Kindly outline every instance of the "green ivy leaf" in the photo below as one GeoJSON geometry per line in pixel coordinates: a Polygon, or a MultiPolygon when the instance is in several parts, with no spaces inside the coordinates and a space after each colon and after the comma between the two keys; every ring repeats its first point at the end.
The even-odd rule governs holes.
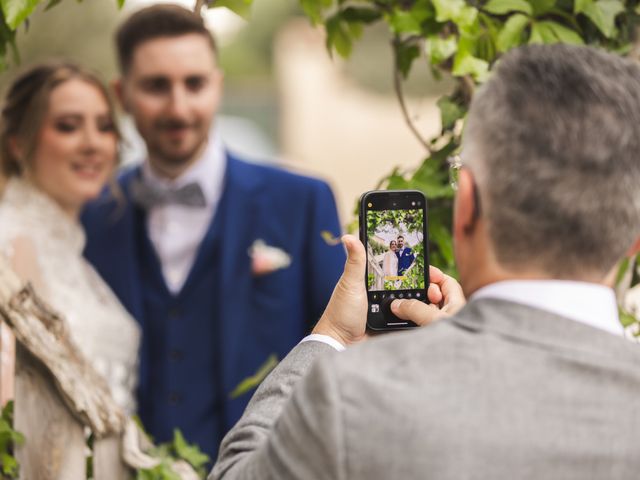
{"type": "Polygon", "coordinates": [[[404,188],[416,189],[422,191],[428,199],[432,199],[451,198],[454,193],[448,182],[448,169],[443,169],[440,155],[444,150],[448,150],[447,146],[442,151],[436,152],[431,156],[425,160],[415,172],[410,180],[406,182],[404,188]]]}
{"type": "Polygon", "coordinates": [[[140,469],[137,473],[136,480],[181,480],[181,477],[173,471],[168,462],[165,460],[155,467],[151,469],[140,469]]]}
{"type": "Polygon", "coordinates": [[[407,180],[396,171],[388,178],[388,182],[386,188],[390,190],[403,190],[408,189],[408,184],[407,180]]]}
{"type": "Polygon", "coordinates": [[[438,65],[452,56],[457,50],[457,40],[454,35],[444,38],[437,35],[430,35],[425,42],[425,51],[430,60],[431,64],[438,65]]]}
{"type": "Polygon", "coordinates": [[[496,43],[498,51],[502,52],[506,52],[512,48],[519,46],[523,43],[523,32],[530,22],[530,17],[522,14],[514,14],[509,17],[498,35],[497,41],[496,43]]]}
{"type": "Polygon", "coordinates": [[[462,13],[466,5],[464,0],[433,0],[433,6],[435,7],[436,15],[436,20],[443,23],[447,21],[454,20],[459,17],[462,13]]]}
{"type": "Polygon", "coordinates": [[[625,276],[630,266],[631,262],[629,258],[626,257],[619,263],[617,272],[614,286],[618,287],[625,276]]]}
{"type": "Polygon", "coordinates": [[[544,22],[549,24],[549,26],[560,42],[569,44],[578,45],[583,45],[584,41],[578,33],[571,29],[559,23],[552,21],[544,22]]]}
{"type": "Polygon", "coordinates": [[[456,120],[463,118],[466,112],[464,108],[447,96],[443,96],[437,101],[437,105],[440,109],[441,117],[442,130],[449,130],[454,127],[456,120]]]}
{"type": "Polygon", "coordinates": [[[19,471],[19,467],[18,463],[15,458],[5,451],[0,454],[0,463],[2,467],[2,473],[6,475],[10,478],[14,478],[17,477],[19,471]]]}
{"type": "Polygon", "coordinates": [[[229,395],[232,400],[246,393],[259,385],[266,377],[278,364],[278,359],[276,354],[271,354],[263,364],[259,368],[255,374],[243,380],[235,388],[229,395]]]}
{"type": "Polygon", "coordinates": [[[399,43],[394,45],[396,62],[396,66],[402,74],[403,78],[407,78],[414,60],[420,56],[420,48],[414,44],[399,43]]]}
{"type": "Polygon", "coordinates": [[[626,328],[638,322],[638,320],[634,316],[627,312],[621,309],[619,311],[619,317],[621,325],[625,328],[626,328]]]}
{"type": "Polygon", "coordinates": [[[347,26],[351,39],[358,39],[362,36],[364,28],[363,29],[363,24],[358,22],[346,22],[347,26]]]}
{"type": "MultiPolygon", "coordinates": [[[[246,19],[250,18],[252,0],[216,0],[211,6],[211,8],[225,7],[240,16],[246,19]]],[[[124,2],[124,0],[117,0],[120,2],[124,2]]]]}
{"type": "Polygon", "coordinates": [[[491,0],[482,8],[487,12],[498,15],[502,15],[513,11],[520,12],[530,15],[533,14],[533,9],[530,3],[525,0],[491,0]]]}
{"type": "Polygon", "coordinates": [[[188,462],[196,469],[202,467],[210,460],[209,456],[200,451],[198,447],[194,445],[189,445],[184,438],[180,430],[174,428],[174,447],[178,456],[188,462]]]}
{"type": "Polygon", "coordinates": [[[19,25],[23,23],[26,18],[33,13],[34,10],[41,0],[0,0],[0,6],[4,14],[7,24],[12,30],[16,30],[19,25]]]}
{"type": "Polygon", "coordinates": [[[331,7],[333,0],[300,0],[300,4],[305,14],[310,18],[311,22],[315,25],[319,24],[323,22],[323,11],[331,7]]]}
{"type": "Polygon", "coordinates": [[[419,34],[421,31],[421,26],[418,20],[411,12],[402,10],[394,10],[388,18],[389,24],[393,32],[397,34],[419,34]]]}
{"type": "Polygon", "coordinates": [[[465,5],[457,16],[453,18],[454,23],[462,30],[468,30],[474,26],[476,22],[478,15],[478,10],[474,7],[467,5],[465,5]]]}
{"type": "Polygon", "coordinates": [[[345,27],[345,22],[342,21],[340,14],[336,14],[328,19],[325,24],[327,35],[326,43],[328,51],[331,52],[333,48],[338,54],[344,58],[348,58],[352,50],[352,40],[349,29],[345,27]]]}
{"type": "Polygon", "coordinates": [[[459,76],[470,75],[477,81],[481,83],[485,81],[488,77],[489,69],[489,63],[486,61],[473,56],[467,52],[462,52],[459,50],[454,59],[454,63],[452,71],[452,75],[459,76]]]}
{"type": "Polygon", "coordinates": [[[549,12],[555,7],[556,0],[528,0],[532,7],[534,16],[539,16],[549,12]]]}
{"type": "Polygon", "coordinates": [[[593,4],[595,0],[575,0],[574,3],[574,8],[573,12],[577,14],[582,12],[587,8],[589,4],[593,4]]]}
{"type": "Polygon", "coordinates": [[[357,22],[366,24],[370,24],[376,22],[382,18],[382,13],[378,10],[370,8],[360,7],[353,7],[351,6],[346,8],[342,11],[341,15],[344,20],[348,22],[357,22]]]}
{"type": "Polygon", "coordinates": [[[450,232],[446,229],[444,225],[440,223],[430,222],[429,229],[431,239],[437,246],[444,259],[447,264],[453,264],[455,261],[453,245],[450,232]]]}
{"type": "Polygon", "coordinates": [[[624,12],[625,8],[623,2],[616,0],[599,0],[595,2],[583,2],[580,12],[587,16],[591,21],[601,32],[607,38],[611,38],[615,37],[617,30],[615,23],[615,19],[620,13],[624,12]]]}
{"type": "Polygon", "coordinates": [[[574,31],[554,21],[542,21],[540,22],[535,22],[532,27],[531,36],[529,40],[529,44],[539,43],[543,44],[564,43],[579,45],[585,44],[580,36],[574,31]]]}

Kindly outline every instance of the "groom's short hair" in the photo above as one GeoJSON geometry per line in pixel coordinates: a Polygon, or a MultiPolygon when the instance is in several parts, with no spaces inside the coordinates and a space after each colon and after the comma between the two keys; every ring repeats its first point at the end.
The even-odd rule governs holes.
{"type": "Polygon", "coordinates": [[[142,9],[134,13],[121,24],[116,33],[116,46],[119,66],[122,74],[126,74],[130,67],[135,49],[141,44],[147,41],[163,37],[176,37],[191,34],[201,35],[207,39],[215,56],[217,56],[217,46],[212,34],[208,29],[200,15],[179,5],[169,4],[157,4],[142,9]]]}
{"type": "Polygon", "coordinates": [[[576,275],[602,275],[610,271],[632,246],[640,232],[640,68],[636,62],[593,48],[556,44],[529,46],[516,49],[503,56],[491,78],[474,96],[465,127],[462,160],[476,178],[482,211],[496,258],[501,265],[514,269],[535,266],[558,278],[570,278],[576,275]]]}

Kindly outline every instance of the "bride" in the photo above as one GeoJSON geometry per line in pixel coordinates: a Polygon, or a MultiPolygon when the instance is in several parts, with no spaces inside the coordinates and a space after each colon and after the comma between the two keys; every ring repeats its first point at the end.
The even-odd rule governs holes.
{"type": "Polygon", "coordinates": [[[8,257],[17,273],[25,280],[29,280],[54,309],[64,314],[74,343],[106,380],[116,402],[129,414],[134,413],[138,350],[140,339],[139,326],[83,257],[85,238],[78,216],[85,203],[97,197],[105,185],[112,177],[116,167],[118,134],[114,122],[114,112],[105,87],[94,75],[75,65],[60,63],[33,66],[14,81],[5,97],[0,126],[0,164],[5,181],[0,198],[0,253],[8,257]]]}
{"type": "Polygon", "coordinates": [[[398,259],[396,254],[397,246],[396,240],[391,240],[389,244],[389,250],[384,254],[382,263],[383,267],[383,272],[385,279],[390,276],[395,277],[398,275],[398,259]]]}

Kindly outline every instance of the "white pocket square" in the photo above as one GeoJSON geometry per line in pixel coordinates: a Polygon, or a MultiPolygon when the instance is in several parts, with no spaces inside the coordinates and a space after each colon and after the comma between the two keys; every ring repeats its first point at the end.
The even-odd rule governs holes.
{"type": "Polygon", "coordinates": [[[283,250],[279,248],[267,245],[262,239],[256,239],[249,249],[248,253],[252,260],[252,273],[257,276],[267,274],[277,270],[289,267],[291,263],[291,256],[283,250]]]}

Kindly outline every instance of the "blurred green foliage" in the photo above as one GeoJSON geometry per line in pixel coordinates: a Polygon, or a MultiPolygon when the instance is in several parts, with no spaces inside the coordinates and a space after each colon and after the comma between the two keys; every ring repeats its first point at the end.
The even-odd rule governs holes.
{"type": "Polygon", "coordinates": [[[364,31],[378,24],[384,25],[387,31],[387,41],[394,60],[392,67],[398,99],[408,125],[425,147],[425,159],[412,171],[404,173],[394,168],[380,183],[386,189],[417,189],[424,192],[429,202],[430,262],[455,275],[455,269],[450,231],[453,191],[449,184],[447,157],[459,152],[463,122],[476,86],[486,80],[501,54],[520,45],[539,43],[557,43],[588,44],[624,55],[630,53],[640,16],[639,0],[464,0],[299,0],[302,9],[314,25],[323,25],[326,31],[326,42],[329,53],[349,57],[364,31]],[[416,66],[428,66],[435,78],[453,78],[454,85],[450,93],[442,95],[437,103],[441,113],[442,130],[435,138],[424,139],[413,123],[405,104],[403,84],[415,71],[416,66]]]}
{"type": "Polygon", "coordinates": [[[4,480],[15,479],[19,478],[19,465],[13,454],[15,447],[23,444],[25,440],[22,434],[13,429],[13,410],[13,401],[9,401],[2,409],[0,417],[0,479],[4,480]]]}

